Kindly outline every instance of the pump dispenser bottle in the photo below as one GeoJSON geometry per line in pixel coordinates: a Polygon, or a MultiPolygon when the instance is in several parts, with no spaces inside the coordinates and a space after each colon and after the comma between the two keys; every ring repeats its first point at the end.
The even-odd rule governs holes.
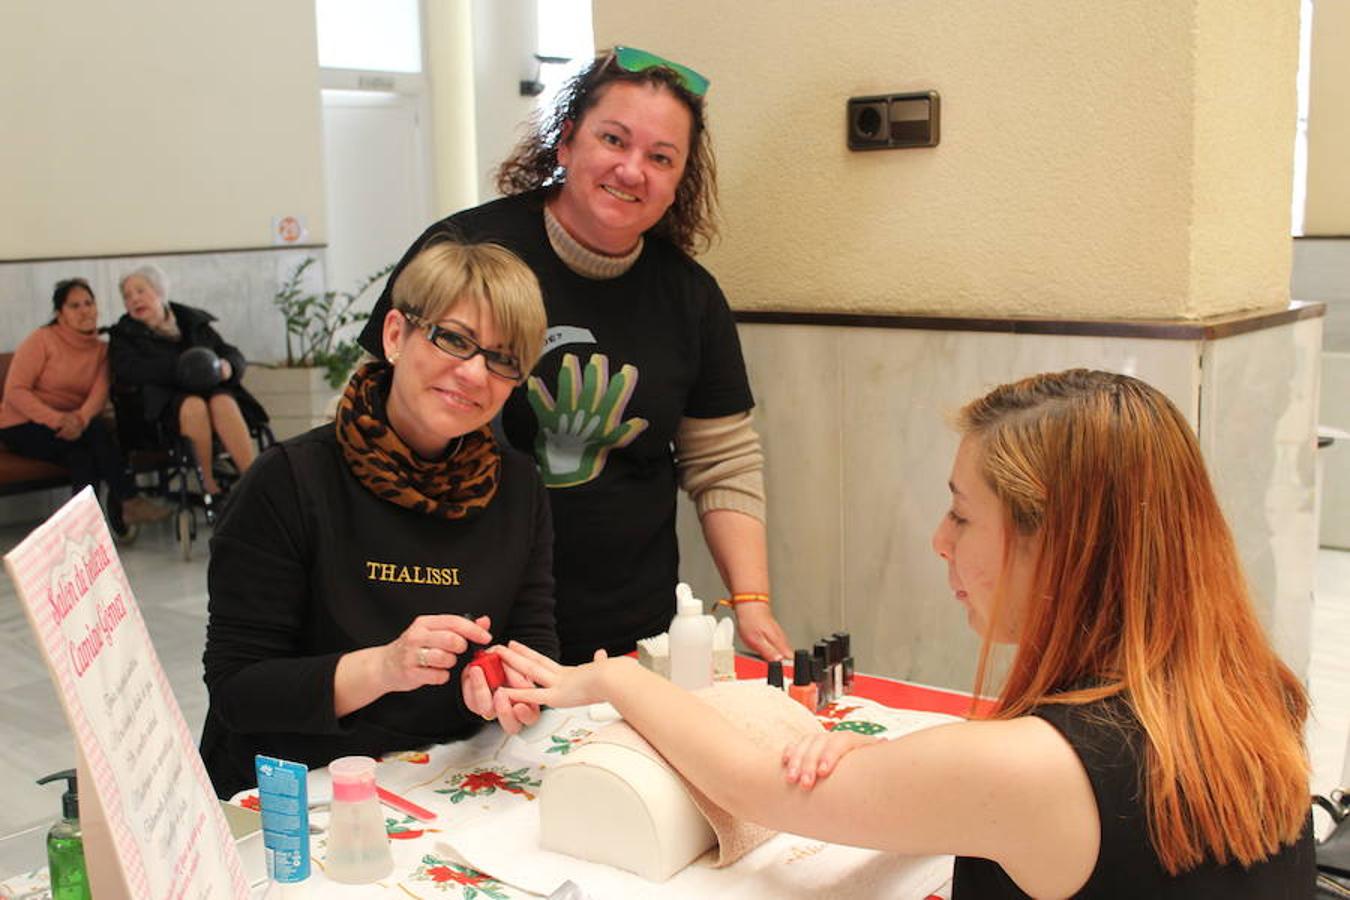
{"type": "Polygon", "coordinates": [[[81,829],[79,821],[77,776],[73,768],[39,778],[38,785],[61,779],[67,780],[67,789],[62,797],[62,819],[53,825],[46,837],[52,900],[90,900],[91,896],[87,878],[81,829]]]}
{"type": "Polygon", "coordinates": [[[695,690],[711,686],[713,679],[713,642],[715,622],[712,616],[704,615],[702,602],[694,596],[688,584],[679,583],[676,588],[677,612],[669,629],[669,641],[671,682],[688,690],[695,690]]]}

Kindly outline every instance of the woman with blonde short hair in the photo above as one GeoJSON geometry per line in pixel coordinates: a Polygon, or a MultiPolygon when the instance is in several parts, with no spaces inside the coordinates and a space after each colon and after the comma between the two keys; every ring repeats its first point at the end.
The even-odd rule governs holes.
{"type": "Polygon", "coordinates": [[[1017,645],[995,713],[983,720],[938,727],[886,742],[850,733],[821,733],[775,754],[758,748],[697,699],[625,659],[605,659],[571,670],[514,646],[502,654],[512,668],[545,688],[502,691],[513,699],[563,706],[607,700],[699,789],[735,815],[801,835],[910,854],[956,854],[952,898],[1311,898],[1314,878],[1307,761],[1300,736],[1308,708],[1305,690],[1272,649],[1253,611],[1231,537],[1188,423],[1161,393],[1134,377],[1074,369],[1006,384],[965,407],[960,416],[962,439],[950,477],[951,505],[932,538],[955,597],[983,642],[977,693],[992,643],[1017,645]]]}
{"type": "Polygon", "coordinates": [[[262,752],[319,767],[342,755],[378,755],[468,736],[487,717],[514,730],[537,719],[538,707],[491,695],[481,671],[465,669],[474,645],[513,639],[552,657],[557,655],[551,570],[552,532],[547,495],[529,458],[500,446],[489,424],[538,356],[546,324],[537,280],[514,255],[495,245],[437,242],[426,247],[397,275],[382,332],[385,358],[354,373],[339,404],[336,420],[265,452],[240,484],[212,539],[205,675],[211,702],[200,748],[217,791],[225,797],[254,783],[253,756],[262,752]]]}

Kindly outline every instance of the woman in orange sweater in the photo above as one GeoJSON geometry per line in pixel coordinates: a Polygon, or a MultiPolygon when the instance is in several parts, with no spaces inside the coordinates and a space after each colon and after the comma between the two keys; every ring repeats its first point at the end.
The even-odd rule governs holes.
{"type": "Polygon", "coordinates": [[[0,441],[17,454],[63,465],[70,470],[73,492],[105,481],[108,486],[108,518],[118,538],[134,538],[136,524],[168,517],[171,509],[136,495],[136,488],[120,451],[100,416],[109,395],[108,346],[97,334],[98,310],[93,292],[85,279],[73,278],[58,282],[53,295],[54,320],[29,335],[17,348],[5,381],[3,400],[0,404],[0,441]]]}

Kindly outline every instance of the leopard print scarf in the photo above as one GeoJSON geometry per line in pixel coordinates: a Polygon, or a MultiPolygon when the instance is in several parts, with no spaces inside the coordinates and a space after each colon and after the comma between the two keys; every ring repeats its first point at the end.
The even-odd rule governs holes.
{"type": "Polygon", "coordinates": [[[411,510],[456,521],[468,518],[485,508],[495,495],[500,477],[501,457],[490,427],[486,425],[457,439],[439,460],[423,460],[410,449],[386,422],[385,404],[392,380],[392,367],[382,362],[372,362],[354,373],[338,405],[336,423],[338,441],[349,468],[365,488],[378,497],[411,510]]]}

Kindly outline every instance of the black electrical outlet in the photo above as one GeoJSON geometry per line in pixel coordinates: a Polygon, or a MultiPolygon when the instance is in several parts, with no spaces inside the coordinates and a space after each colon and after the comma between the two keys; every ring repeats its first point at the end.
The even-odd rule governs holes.
{"type": "Polygon", "coordinates": [[[940,98],[936,91],[849,98],[847,105],[847,145],[853,150],[893,149],[936,146],[939,141],[939,120],[940,98]]]}

